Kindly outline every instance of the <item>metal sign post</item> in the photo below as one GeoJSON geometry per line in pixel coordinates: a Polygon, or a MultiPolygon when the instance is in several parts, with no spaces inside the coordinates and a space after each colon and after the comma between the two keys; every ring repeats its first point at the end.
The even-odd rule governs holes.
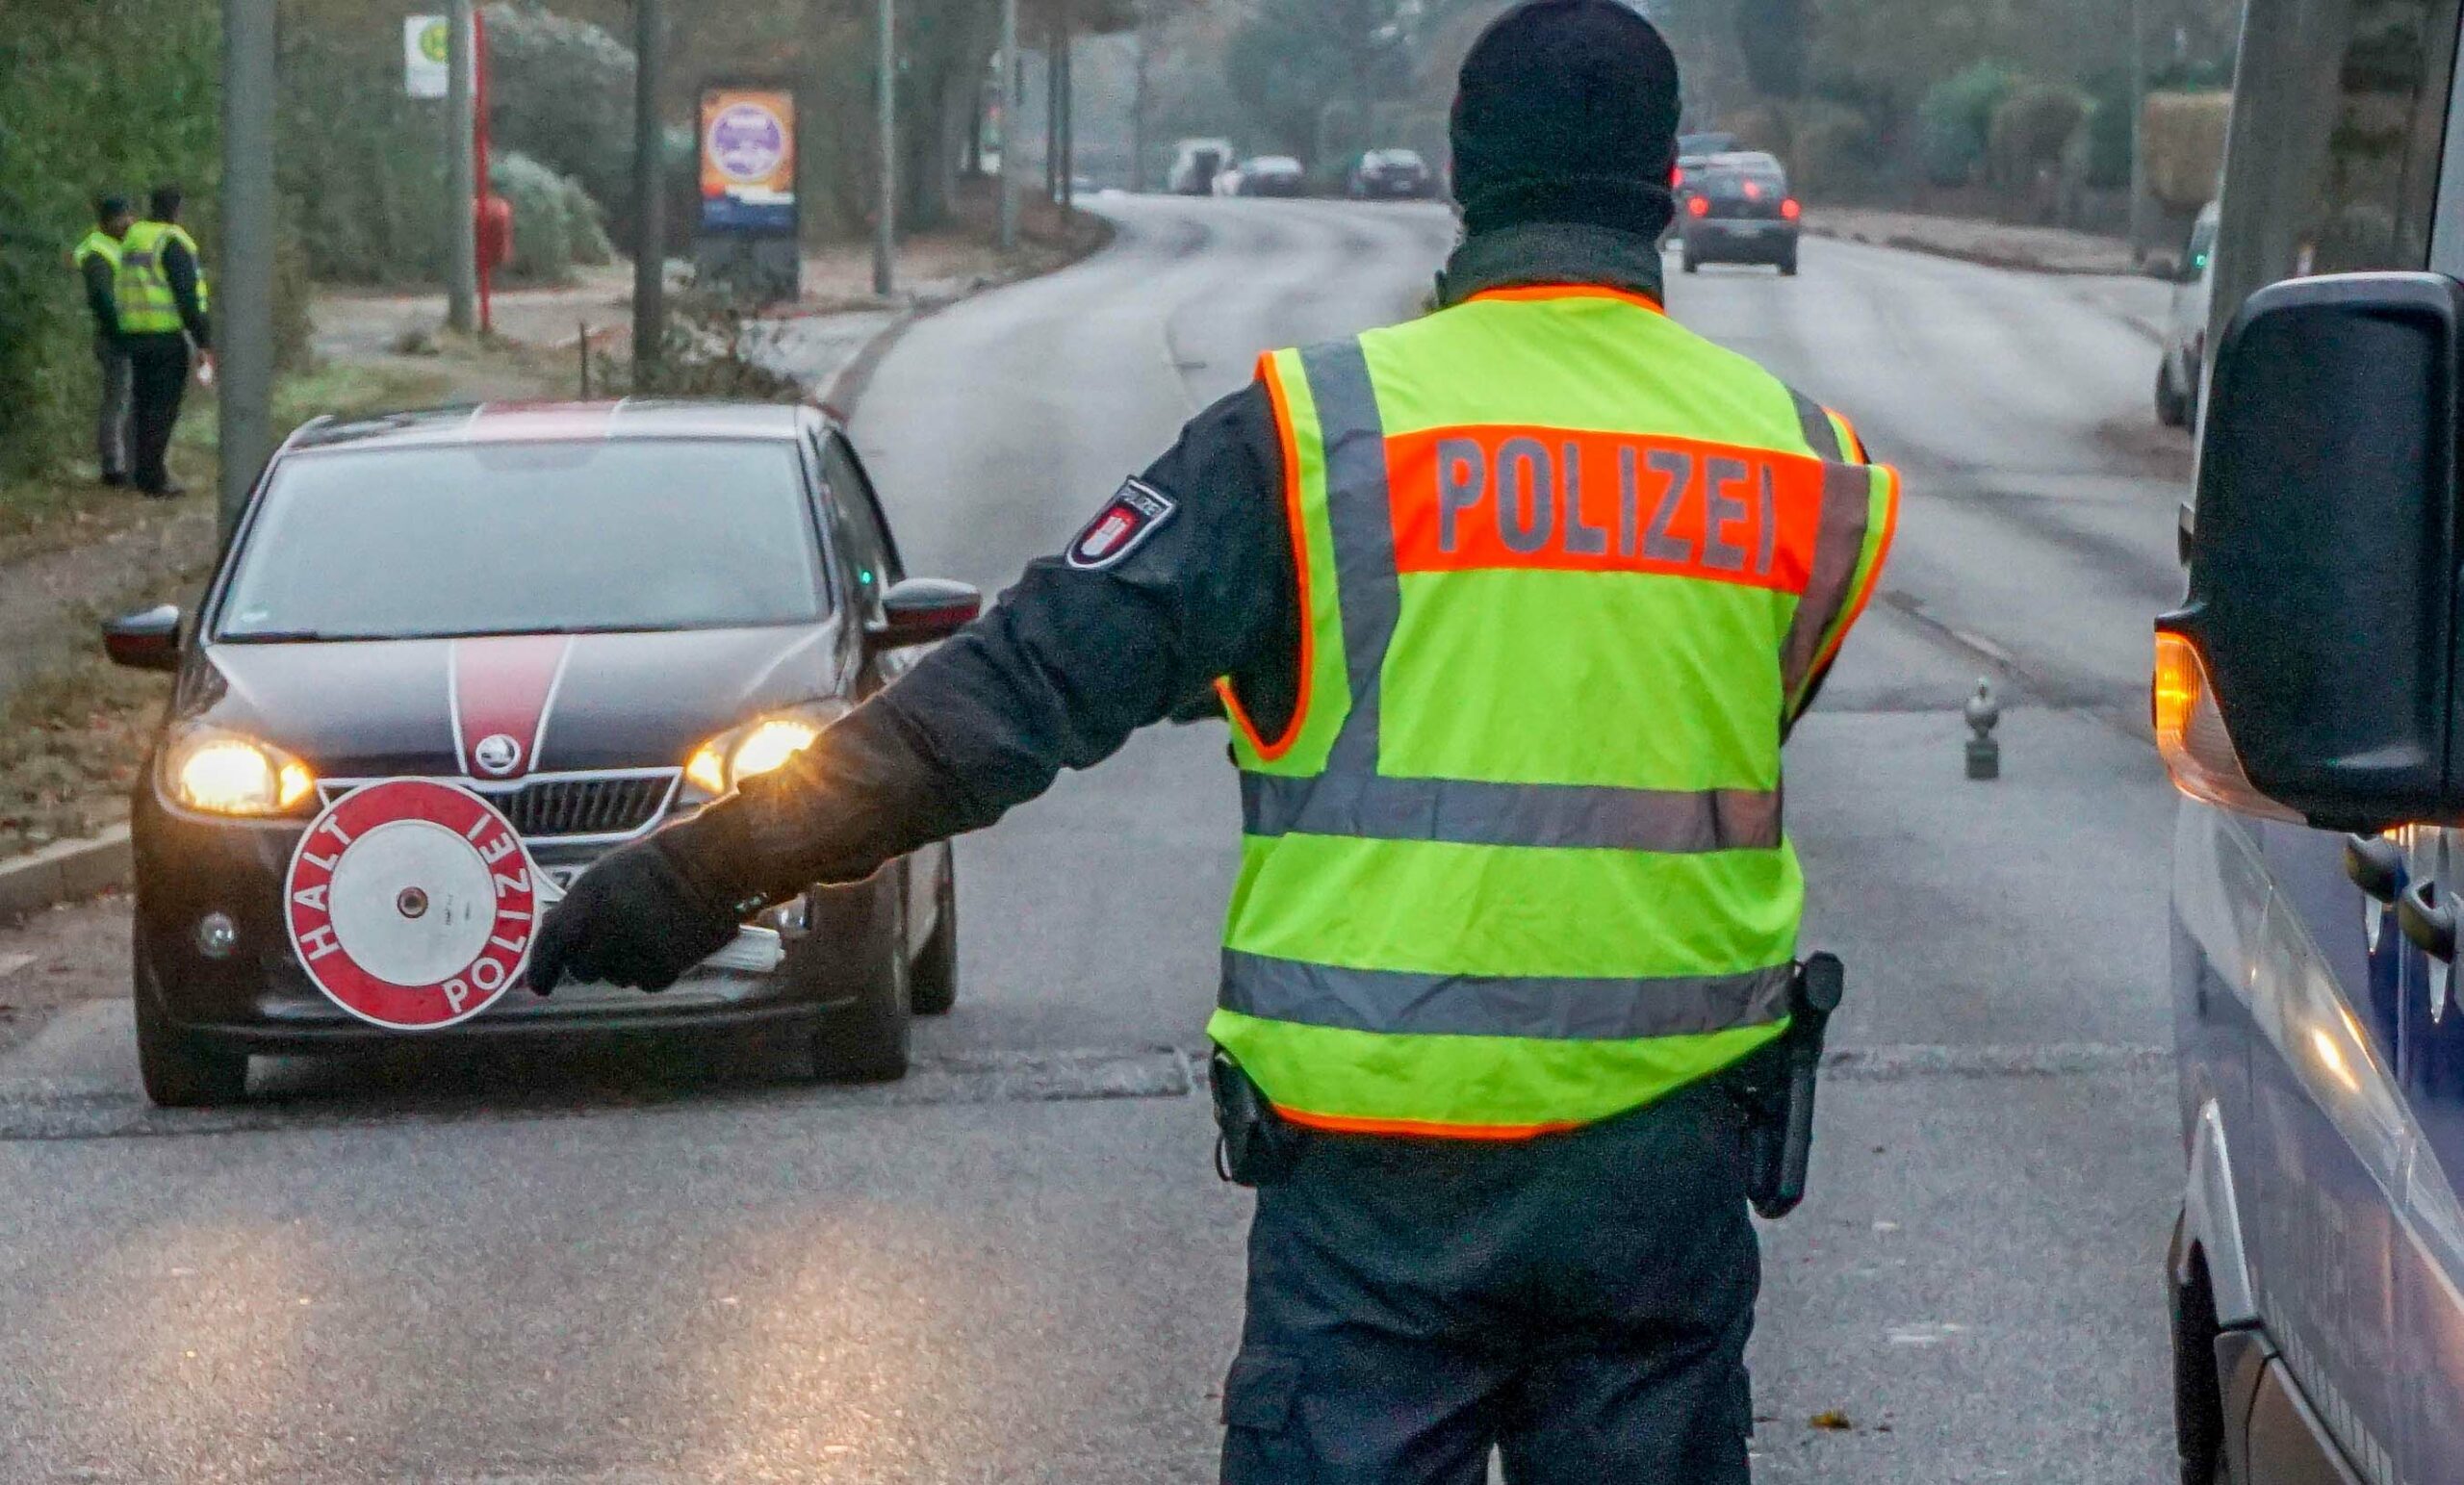
{"type": "Polygon", "coordinates": [[[662,354],[665,330],[664,298],[665,228],[659,97],[665,47],[660,0],[635,0],[637,79],[635,133],[635,270],[633,303],[633,351],[635,385],[642,387],[654,381],[662,354]]]}
{"type": "Polygon", "coordinates": [[[477,222],[493,199],[490,156],[489,99],[489,58],[485,13],[474,11],[472,35],[474,63],[472,127],[475,164],[475,193],[470,203],[473,216],[479,330],[484,335],[493,334],[492,298],[496,253],[476,251],[477,222]]]}
{"type": "Polygon", "coordinates": [[[475,330],[477,268],[475,202],[476,198],[475,121],[475,21],[473,0],[452,0],[450,14],[450,54],[447,125],[449,159],[446,224],[449,236],[448,323],[454,331],[467,334],[475,330]]]}
{"type": "Polygon", "coordinates": [[[274,368],[273,316],[277,218],[274,156],[277,65],[275,0],[223,0],[223,175],[221,187],[222,240],[217,310],[219,352],[219,528],[226,536],[236,525],[250,492],[274,446],[271,406],[274,368]]]}

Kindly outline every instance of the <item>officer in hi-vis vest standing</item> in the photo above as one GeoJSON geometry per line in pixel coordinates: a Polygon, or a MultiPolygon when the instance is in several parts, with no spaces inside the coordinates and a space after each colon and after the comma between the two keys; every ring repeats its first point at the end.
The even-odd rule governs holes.
{"type": "Polygon", "coordinates": [[[112,486],[127,485],[130,474],[131,365],[121,335],[116,309],[116,282],[120,267],[122,240],[135,218],[125,199],[108,194],[95,201],[95,225],[72,251],[72,261],[78,272],[94,326],[94,347],[98,375],[96,447],[100,482],[112,486]]]}
{"type": "Polygon", "coordinates": [[[148,217],[130,227],[122,240],[116,299],[118,325],[132,366],[134,481],[141,492],[164,498],[184,493],[167,472],[167,457],[192,369],[191,343],[210,372],[212,345],[209,316],[210,294],[196,240],[179,222],[184,197],[178,186],[161,186],[151,193],[148,217]]]}
{"type": "Polygon", "coordinates": [[[1196,417],[1173,449],[1116,494],[1064,553],[1036,562],[998,607],[776,773],[591,869],[540,931],[533,977],[663,986],[731,938],[741,904],[864,876],[908,850],[992,821],[1221,679],[1245,820],[1212,1034],[1227,1165],[1258,1190],[1244,1339],[1224,1390],[1226,1482],[1477,1485],[1495,1447],[1512,1482],[1732,1485],[1748,1477],[1745,1355],[1759,1274],[1749,1199],[1744,1068],[1787,1041],[1804,881],[1782,823],[1782,747],[1874,587],[1898,510],[1896,475],[1867,463],[1847,422],[1665,315],[1657,236],[1668,220],[1679,99],[1675,59],[1650,23],[1615,0],[1537,0],[1499,18],[1466,60],[1451,123],[1463,236],[1424,319],[1263,359],[1255,383],[1196,417]]]}

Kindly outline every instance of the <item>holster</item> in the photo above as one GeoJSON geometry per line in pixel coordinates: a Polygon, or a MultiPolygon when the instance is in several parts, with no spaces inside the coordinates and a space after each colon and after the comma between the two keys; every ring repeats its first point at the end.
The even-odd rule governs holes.
{"type": "Polygon", "coordinates": [[[1802,1202],[1807,1189],[1818,1077],[1830,1015],[1837,1008],[1844,988],[1844,969],[1835,955],[1815,954],[1794,969],[1789,994],[1790,1024],[1785,1034],[1738,1067],[1732,1082],[1746,1114],[1747,1194],[1758,1213],[1769,1220],[1784,1217],[1802,1202]]]}
{"type": "Polygon", "coordinates": [[[1302,1132],[1281,1117],[1255,1084],[1223,1048],[1217,1047],[1210,1060],[1210,1084],[1219,1130],[1217,1168],[1223,1181],[1254,1189],[1275,1185],[1287,1178],[1296,1160],[1302,1132]]]}

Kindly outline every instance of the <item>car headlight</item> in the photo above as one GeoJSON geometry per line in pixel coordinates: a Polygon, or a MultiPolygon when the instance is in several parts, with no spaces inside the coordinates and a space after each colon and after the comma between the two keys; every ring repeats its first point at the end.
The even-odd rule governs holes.
{"type": "Polygon", "coordinates": [[[686,763],[686,778],[692,784],[714,797],[729,793],[745,780],[776,770],[817,739],[823,728],[849,709],[839,703],[823,703],[790,711],[769,715],[714,737],[698,748],[686,763]]]}
{"type": "Polygon", "coordinates": [[[221,815],[265,817],[292,813],[312,798],[317,781],[307,765],[279,749],[237,733],[216,730],[200,730],[176,738],[166,751],[161,775],[167,792],[176,804],[197,811],[221,815]]]}

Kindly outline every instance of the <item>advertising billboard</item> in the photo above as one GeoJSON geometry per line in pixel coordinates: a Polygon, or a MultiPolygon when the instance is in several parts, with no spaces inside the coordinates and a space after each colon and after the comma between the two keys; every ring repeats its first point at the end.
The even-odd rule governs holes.
{"type": "Polygon", "coordinates": [[[701,227],[704,232],[792,235],[796,229],[796,111],[793,93],[783,89],[713,85],[703,91],[700,110],[701,227]]]}

